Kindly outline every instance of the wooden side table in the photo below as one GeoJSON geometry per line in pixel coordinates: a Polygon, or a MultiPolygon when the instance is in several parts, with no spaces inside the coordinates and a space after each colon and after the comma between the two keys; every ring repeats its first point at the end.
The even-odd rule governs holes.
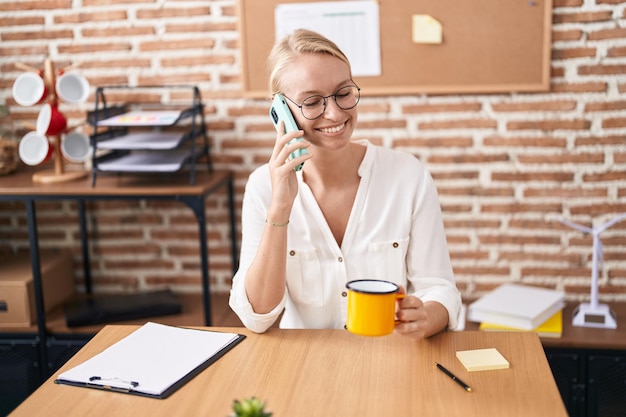
{"type": "Polygon", "coordinates": [[[92,186],[88,179],[47,184],[33,182],[32,177],[39,169],[25,168],[11,175],[0,177],[0,201],[22,201],[25,205],[26,209],[37,318],[37,332],[41,360],[40,373],[43,381],[48,375],[47,368],[48,358],[46,346],[48,335],[41,282],[38,235],[35,202],[44,201],[73,200],[77,202],[80,230],[86,292],[91,292],[91,283],[85,202],[89,201],[104,200],[161,200],[178,201],[185,204],[193,211],[198,224],[204,312],[204,325],[211,325],[210,285],[205,206],[205,199],[223,187],[227,188],[230,221],[231,251],[233,271],[238,267],[238,253],[236,239],[233,176],[231,171],[206,171],[196,172],[195,184],[189,184],[188,178],[183,175],[128,175],[106,176],[101,177],[96,186],[92,186]]]}

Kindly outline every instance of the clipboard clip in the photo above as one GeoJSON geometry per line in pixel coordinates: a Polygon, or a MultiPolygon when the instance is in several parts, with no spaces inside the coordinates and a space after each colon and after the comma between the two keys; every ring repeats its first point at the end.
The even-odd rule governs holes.
{"type": "Polygon", "coordinates": [[[122,379],[114,377],[112,378],[108,378],[97,376],[93,376],[89,378],[90,384],[87,385],[99,388],[106,389],[115,390],[119,390],[129,392],[135,388],[139,386],[139,382],[122,380],[122,379]],[[102,383],[93,383],[94,381],[98,381],[102,383]]]}

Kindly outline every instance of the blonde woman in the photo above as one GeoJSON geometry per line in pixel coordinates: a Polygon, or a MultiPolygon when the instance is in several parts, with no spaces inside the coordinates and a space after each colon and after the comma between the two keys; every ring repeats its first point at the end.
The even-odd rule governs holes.
{"type": "Polygon", "coordinates": [[[344,328],[347,314],[346,283],[351,280],[370,278],[396,282],[407,295],[398,304],[396,332],[418,340],[456,326],[461,301],[451,267],[436,189],[431,177],[422,164],[410,154],[373,145],[366,140],[354,141],[352,136],[356,126],[360,89],[353,80],[349,60],[333,42],[318,34],[307,30],[297,30],[276,44],[269,57],[271,92],[284,95],[300,131],[285,134],[283,122],[279,124],[276,142],[269,162],[251,173],[245,190],[242,214],[242,244],[239,270],[234,276],[229,305],[251,331],[264,332],[281,316],[280,328],[344,328]],[[298,149],[306,149],[307,153],[292,160],[288,155],[298,149]],[[296,137],[303,137],[304,141],[289,143],[296,137]],[[293,169],[303,163],[301,171],[293,169]]]}

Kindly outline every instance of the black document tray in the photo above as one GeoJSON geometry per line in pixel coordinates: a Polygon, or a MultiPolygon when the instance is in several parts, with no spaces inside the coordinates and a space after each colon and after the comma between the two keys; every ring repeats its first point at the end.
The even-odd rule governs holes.
{"type": "Polygon", "coordinates": [[[170,289],[150,292],[117,295],[105,294],[93,295],[64,303],[66,323],[68,327],[82,326],[137,319],[164,315],[179,314],[182,308],[180,303],[170,289]]]}

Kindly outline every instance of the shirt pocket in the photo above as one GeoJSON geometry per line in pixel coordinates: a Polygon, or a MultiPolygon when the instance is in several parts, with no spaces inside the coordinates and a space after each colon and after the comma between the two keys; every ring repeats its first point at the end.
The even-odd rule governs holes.
{"type": "Polygon", "coordinates": [[[394,282],[400,284],[406,281],[406,256],[409,238],[404,238],[381,242],[370,242],[368,246],[367,262],[368,266],[368,274],[371,278],[384,280],[394,282]]]}
{"type": "Polygon", "coordinates": [[[290,296],[295,303],[310,306],[319,307],[323,306],[324,290],[321,265],[316,251],[302,251],[290,250],[287,255],[287,285],[290,296]]]}

